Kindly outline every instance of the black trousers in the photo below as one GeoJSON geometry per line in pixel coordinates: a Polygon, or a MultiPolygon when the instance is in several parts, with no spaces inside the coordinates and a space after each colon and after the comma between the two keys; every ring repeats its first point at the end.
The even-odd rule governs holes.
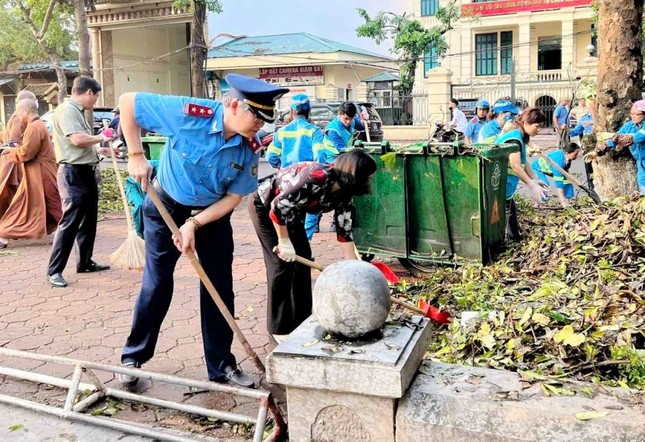
{"type": "Polygon", "coordinates": [[[506,201],[506,236],[507,240],[518,241],[522,239],[521,229],[520,229],[517,210],[517,206],[514,199],[512,198],[506,201]]]}
{"type": "MultiPolygon", "coordinates": [[[[270,334],[289,334],[311,315],[312,301],[311,268],[301,264],[285,262],[276,255],[272,249],[278,245],[278,237],[268,211],[263,204],[256,193],[248,198],[248,206],[250,217],[262,246],[267,277],[268,295],[267,329],[270,334]]],[[[289,236],[297,255],[307,259],[311,259],[311,249],[305,230],[304,215],[287,225],[289,236]]]]}
{"type": "MultiPolygon", "coordinates": [[[[146,196],[143,205],[145,249],[146,253],[145,265],[140,293],[136,302],[131,330],[123,350],[121,359],[123,363],[128,362],[145,363],[153,357],[161,326],[170,306],[173,296],[174,280],[173,275],[180,253],[173,243],[172,234],[151,200],[146,196]]],[[[231,314],[234,312],[234,299],[232,269],[234,247],[230,214],[216,221],[206,224],[195,233],[195,246],[200,262],[231,314]]],[[[236,365],[236,360],[231,351],[233,333],[204,285],[200,283],[200,310],[203,345],[209,380],[217,380],[225,377],[224,368],[229,365],[236,365]]],[[[181,226],[191,214],[192,208],[179,204],[163,193],[158,192],[160,198],[176,223],[181,226]]]]}
{"type": "Polygon", "coordinates": [[[95,173],[95,167],[91,165],[61,165],[58,170],[57,177],[58,187],[62,202],[63,213],[54,240],[47,272],[48,276],[57,273],[62,273],[66,266],[73,246],[76,250],[76,267],[81,268],[90,264],[92,258],[97,226],[98,206],[98,185],[95,173]]]}

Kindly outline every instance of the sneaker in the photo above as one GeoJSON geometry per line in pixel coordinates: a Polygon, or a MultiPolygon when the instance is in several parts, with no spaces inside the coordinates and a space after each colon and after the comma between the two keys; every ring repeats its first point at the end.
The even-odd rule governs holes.
{"type": "MultiPolygon", "coordinates": [[[[121,384],[125,387],[132,387],[136,385],[139,379],[137,376],[129,374],[118,373],[117,378],[121,384]]],[[[141,364],[134,362],[126,362],[121,365],[127,368],[134,368],[138,369],[141,368],[141,364]]]]}

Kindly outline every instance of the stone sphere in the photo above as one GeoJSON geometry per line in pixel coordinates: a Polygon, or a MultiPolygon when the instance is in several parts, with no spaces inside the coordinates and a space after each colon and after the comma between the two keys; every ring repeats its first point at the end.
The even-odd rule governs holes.
{"type": "Polygon", "coordinates": [[[387,319],[390,309],[390,291],[387,281],[378,268],[368,263],[357,260],[347,260],[332,264],[323,271],[316,282],[313,292],[313,315],[323,329],[330,333],[342,335],[351,338],[357,338],[382,327],[387,319]]]}

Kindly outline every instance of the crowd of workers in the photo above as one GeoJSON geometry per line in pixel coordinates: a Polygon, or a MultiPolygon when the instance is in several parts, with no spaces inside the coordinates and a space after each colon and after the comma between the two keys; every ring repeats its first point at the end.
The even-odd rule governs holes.
{"type": "MultiPolygon", "coordinates": [[[[202,265],[230,312],[234,312],[232,212],[248,194],[248,211],[263,251],[268,285],[267,329],[278,343],[311,314],[311,270],[295,261],[296,256],[312,259],[310,242],[324,212],[334,212],[334,223],[343,258],[359,259],[352,237],[353,197],[370,193],[370,181],[378,166],[375,160],[361,149],[350,149],[356,131],[365,129],[367,116],[351,102],[342,103],[334,120],[323,131],[308,120],[311,104],[306,94],[292,96],[290,122],[276,132],[265,158],[278,172],[258,180],[259,143],[256,135],[263,125],[274,120],[275,102],[290,90],[234,73],[226,77],[231,89],[221,101],[132,92],[120,96],[120,130],[128,143],[130,181],[143,191],[136,196],[141,200],[142,233],[146,244],[146,262],[139,295],[133,307],[132,329],[124,345],[121,360],[125,366],[139,368],[153,357],[159,333],[173,296],[173,273],[179,256],[190,248],[198,253],[202,265]],[[158,164],[153,165],[145,158],[141,138],[141,127],[169,138],[158,164]],[[152,186],[180,229],[181,237],[174,236],[145,192],[152,186]]],[[[38,119],[38,103],[32,93],[20,92],[15,112],[4,134],[0,164],[2,175],[0,194],[0,247],[6,247],[8,239],[39,238],[56,231],[46,275],[53,287],[67,287],[63,272],[75,245],[77,272],[95,272],[110,269],[92,259],[98,211],[98,158],[95,146],[118,135],[110,128],[95,136],[83,112],[94,107],[102,87],[90,77],[77,77],[70,97],[56,109],[53,124],[53,146],[44,124],[38,119]]],[[[530,141],[546,123],[546,116],[539,108],[518,109],[510,100],[477,101],[475,117],[468,122],[456,99],[451,102],[453,117],[450,125],[465,134],[467,143],[515,143],[521,148],[510,156],[506,194],[509,238],[520,238],[514,198],[520,180],[532,191],[537,204],[545,200],[545,185],[552,176],[563,206],[573,195],[571,184],[546,161],[526,162],[530,141]]],[[[201,324],[208,379],[217,382],[231,382],[247,388],[256,382],[240,370],[231,349],[233,334],[202,283],[200,287],[201,324]]],[[[589,134],[593,124],[594,108],[583,103],[574,128],[570,128],[570,103],[564,100],[555,111],[552,119],[559,136],[559,148],[547,156],[565,170],[581,151],[577,144],[568,142],[568,137],[589,134]]],[[[622,127],[620,145],[628,145],[638,163],[640,192],[645,195],[645,101],[637,101],[632,108],[631,120],[622,127]]],[[[122,384],[136,385],[136,376],[120,374],[122,384]]]]}

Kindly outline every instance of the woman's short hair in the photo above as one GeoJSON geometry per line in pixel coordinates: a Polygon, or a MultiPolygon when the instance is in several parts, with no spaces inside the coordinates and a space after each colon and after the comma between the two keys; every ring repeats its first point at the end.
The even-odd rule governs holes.
{"type": "Polygon", "coordinates": [[[577,143],[573,142],[572,142],[565,146],[564,149],[565,153],[572,153],[580,149],[580,147],[577,143]]]}
{"type": "Polygon", "coordinates": [[[339,155],[333,164],[333,168],[339,176],[339,180],[342,188],[349,191],[353,195],[365,195],[371,192],[370,177],[377,171],[377,163],[371,156],[363,150],[358,149],[352,149],[339,155]]]}
{"type": "Polygon", "coordinates": [[[346,101],[341,104],[338,109],[338,114],[341,115],[346,115],[351,118],[355,117],[357,113],[357,109],[353,102],[346,101]]]}

